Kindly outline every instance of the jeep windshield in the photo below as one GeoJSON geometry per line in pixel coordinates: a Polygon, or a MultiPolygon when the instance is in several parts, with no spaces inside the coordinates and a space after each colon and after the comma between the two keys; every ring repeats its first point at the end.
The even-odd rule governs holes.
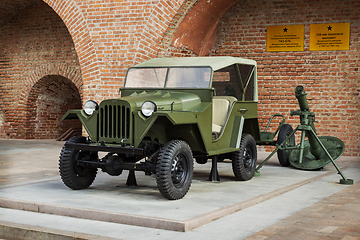
{"type": "Polygon", "coordinates": [[[194,88],[209,88],[212,70],[210,67],[165,67],[151,68],[130,68],[127,74],[125,83],[125,87],[130,88],[194,88]]]}

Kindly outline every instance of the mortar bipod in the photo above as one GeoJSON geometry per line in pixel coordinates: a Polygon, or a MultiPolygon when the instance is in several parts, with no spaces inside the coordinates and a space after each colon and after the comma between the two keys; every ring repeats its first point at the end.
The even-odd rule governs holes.
{"type": "Polygon", "coordinates": [[[291,111],[291,116],[295,115],[299,115],[300,119],[300,123],[291,134],[287,135],[286,139],[280,143],[276,143],[276,148],[256,169],[257,175],[259,175],[259,169],[279,150],[286,150],[287,157],[291,165],[299,169],[312,170],[323,168],[326,164],[332,163],[342,177],[340,183],[349,185],[353,184],[353,179],[347,179],[335,162],[343,153],[345,149],[344,143],[339,139],[335,137],[327,136],[318,137],[316,133],[314,124],[315,120],[315,114],[309,111],[309,109],[306,98],[306,94],[302,86],[297,86],[295,89],[295,94],[300,106],[300,111],[291,111]],[[291,139],[297,131],[301,131],[301,138],[300,143],[296,146],[288,146],[285,143],[291,139]],[[309,138],[305,142],[305,137],[309,138]]]}

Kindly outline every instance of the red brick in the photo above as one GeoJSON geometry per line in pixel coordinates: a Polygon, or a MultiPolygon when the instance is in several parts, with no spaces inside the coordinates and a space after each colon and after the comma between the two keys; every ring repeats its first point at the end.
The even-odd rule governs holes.
{"type": "MultiPolygon", "coordinates": [[[[47,4],[41,3],[26,8],[7,23],[0,36],[0,46],[6,54],[0,56],[0,76],[1,112],[5,112],[5,119],[12,137],[24,136],[22,132],[31,131],[31,125],[27,126],[28,113],[36,111],[36,106],[28,103],[36,100],[35,88],[40,88],[39,82],[42,78],[52,74],[62,75],[74,84],[83,100],[92,98],[98,101],[108,97],[117,97],[118,87],[122,86],[126,69],[132,65],[154,57],[171,56],[197,56],[186,47],[176,48],[170,44],[178,26],[185,15],[196,1],[190,0],[131,1],[55,0],[43,0],[47,4]],[[24,29],[31,24],[33,28],[24,29]],[[25,39],[29,41],[27,45],[25,39]]],[[[347,138],[344,143],[355,148],[347,148],[345,154],[360,156],[359,134],[349,135],[358,129],[359,109],[358,92],[360,47],[359,41],[360,11],[359,5],[350,0],[308,1],[304,4],[300,4],[295,1],[281,1],[281,12],[279,4],[268,1],[255,0],[250,2],[240,1],[228,10],[218,27],[217,42],[208,55],[229,55],[255,59],[258,63],[258,69],[261,117],[270,115],[277,112],[285,114],[289,122],[295,126],[299,119],[289,116],[289,112],[298,108],[293,92],[296,85],[304,85],[311,103],[311,110],[316,112],[321,125],[317,124],[319,135],[335,132],[340,129],[347,138]],[[309,24],[326,22],[351,22],[350,51],[309,51],[309,24]],[[304,52],[266,52],[266,25],[305,24],[304,52]],[[272,89],[271,95],[264,95],[260,92],[272,89]],[[328,125],[321,122],[327,116],[328,125]],[[336,103],[340,100],[346,102],[336,103]]],[[[50,122],[43,123],[50,129],[50,122]]]]}

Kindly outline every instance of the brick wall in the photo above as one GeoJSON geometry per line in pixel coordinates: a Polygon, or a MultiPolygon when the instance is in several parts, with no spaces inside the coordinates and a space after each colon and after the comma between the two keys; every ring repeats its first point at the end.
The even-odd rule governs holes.
{"type": "Polygon", "coordinates": [[[59,88],[55,91],[50,90],[52,81],[43,81],[44,88],[36,88],[36,84],[39,80],[48,75],[58,75],[70,78],[69,82],[73,81],[72,85],[72,90],[76,89],[78,97],[77,102],[77,107],[81,106],[79,90],[81,91],[82,84],[79,64],[76,52],[70,35],[66,27],[58,15],[45,3],[41,1],[34,1],[34,4],[23,9],[19,14],[8,20],[6,25],[1,29],[0,40],[0,85],[1,103],[0,113],[5,113],[4,122],[0,128],[0,136],[7,137],[27,138],[31,137],[42,138],[53,138],[60,133],[58,130],[49,130],[48,123],[54,117],[45,115],[46,109],[50,109],[51,102],[45,100],[58,98],[59,91],[64,91],[62,93],[70,96],[73,94],[68,92],[66,88],[59,88]],[[34,134],[34,130],[28,128],[36,125],[38,129],[42,129],[46,132],[34,134]],[[37,111],[39,116],[31,120],[31,124],[28,122],[29,116],[37,111]],[[42,93],[32,94],[40,89],[42,93]],[[37,104],[38,108],[37,110],[33,108],[37,104]],[[42,96],[47,93],[46,99],[42,96]],[[59,132],[54,135],[54,131],[59,132]]]}
{"type": "MultiPolygon", "coordinates": [[[[218,27],[217,42],[208,55],[213,56],[220,56],[224,55],[254,59],[258,62],[259,94],[259,118],[263,130],[272,114],[279,113],[284,114],[288,123],[295,127],[299,122],[298,117],[290,117],[290,111],[299,109],[298,102],[294,95],[294,90],[297,85],[303,85],[306,91],[310,110],[315,112],[317,121],[315,125],[319,136],[334,136],[343,140],[346,146],[345,155],[360,156],[359,112],[360,108],[360,75],[359,71],[360,63],[360,45],[359,40],[360,18],[360,1],[349,1],[332,0],[324,1],[279,1],[250,1],[246,0],[239,2],[226,12],[218,27]],[[350,50],[344,51],[309,51],[309,33],[310,24],[325,23],[341,23],[344,22],[351,22],[350,50]],[[305,24],[305,48],[303,52],[266,52],[266,30],[268,25],[290,25],[293,24],[305,24]]],[[[191,50],[184,48],[175,48],[168,44],[166,49],[161,52],[163,56],[196,56],[191,50]]],[[[171,30],[164,40],[164,44],[175,35],[171,30]]],[[[168,29],[179,23],[175,21],[168,29]]],[[[277,126],[276,124],[270,129],[275,130],[277,126]]]]}
{"type": "Polygon", "coordinates": [[[327,1],[280,1],[263,1],[253,0],[240,2],[229,10],[220,23],[217,42],[211,51],[210,55],[228,55],[253,59],[258,62],[259,93],[259,115],[263,128],[272,114],[281,113],[285,115],[289,123],[294,127],[299,123],[298,117],[290,117],[290,111],[300,109],[294,94],[294,88],[298,85],[303,85],[306,91],[310,110],[315,112],[318,123],[314,124],[319,136],[326,135],[338,137],[343,140],[346,146],[346,155],[360,156],[360,141],[359,120],[360,100],[359,96],[360,90],[360,43],[359,39],[360,21],[360,1],[331,0],[327,1]],[[309,51],[309,31],[310,24],[323,23],[341,23],[344,22],[351,22],[350,51],[309,51]],[[305,48],[303,52],[266,52],[266,30],[268,25],[285,25],[297,24],[305,24],[305,48]]]}
{"type": "MultiPolygon", "coordinates": [[[[59,75],[65,77],[76,86],[83,101],[90,99],[98,101],[106,98],[117,97],[118,88],[122,86],[126,70],[131,65],[154,57],[171,56],[197,56],[194,52],[184,47],[177,48],[171,45],[172,40],[181,21],[197,2],[206,0],[164,0],[148,1],[134,0],[128,1],[96,0],[26,0],[27,7],[8,21],[4,28],[0,28],[0,91],[4,105],[0,110],[0,114],[6,113],[3,125],[7,123],[7,131],[12,133],[15,138],[25,136],[18,127],[25,124],[27,117],[27,106],[36,106],[29,100],[29,95],[34,87],[39,87],[36,83],[48,75],[59,75]]],[[[322,0],[308,1],[279,1],[241,0],[227,11],[219,24],[216,44],[207,55],[229,55],[250,58],[258,61],[259,79],[259,115],[262,127],[272,113],[282,113],[286,115],[288,122],[295,126],[299,119],[289,117],[290,110],[299,109],[293,92],[296,85],[304,85],[308,94],[310,109],[315,112],[319,121],[316,125],[319,135],[331,135],[341,138],[347,144],[346,155],[360,156],[359,133],[359,10],[359,1],[322,0]],[[349,51],[309,52],[309,23],[351,22],[351,42],[349,51]],[[284,52],[272,53],[266,52],[266,26],[283,24],[305,24],[305,52],[284,52]]],[[[15,1],[5,0],[4,6],[15,1]]],[[[197,32],[203,29],[192,29],[197,32]]]]}
{"type": "Polygon", "coordinates": [[[73,38],[78,55],[81,68],[83,74],[84,94],[84,101],[91,98],[98,101],[105,98],[118,97],[118,88],[123,85],[125,75],[127,68],[135,64],[157,56],[160,47],[162,43],[161,41],[166,33],[169,24],[184,0],[169,0],[145,1],[141,0],[123,1],[94,1],[90,0],[84,1],[75,0],[64,3],[60,0],[47,0],[46,2],[58,13],[68,27],[70,33],[73,38]]]}

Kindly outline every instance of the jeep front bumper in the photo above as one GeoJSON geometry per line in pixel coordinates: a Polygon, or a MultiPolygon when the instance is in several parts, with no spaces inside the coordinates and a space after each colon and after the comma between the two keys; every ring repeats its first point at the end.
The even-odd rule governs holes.
{"type": "Polygon", "coordinates": [[[108,152],[120,154],[124,154],[128,157],[135,156],[143,156],[144,154],[144,149],[140,148],[127,147],[117,146],[99,145],[98,143],[86,144],[74,143],[69,142],[65,143],[65,148],[71,149],[78,150],[96,152],[108,152]]]}

